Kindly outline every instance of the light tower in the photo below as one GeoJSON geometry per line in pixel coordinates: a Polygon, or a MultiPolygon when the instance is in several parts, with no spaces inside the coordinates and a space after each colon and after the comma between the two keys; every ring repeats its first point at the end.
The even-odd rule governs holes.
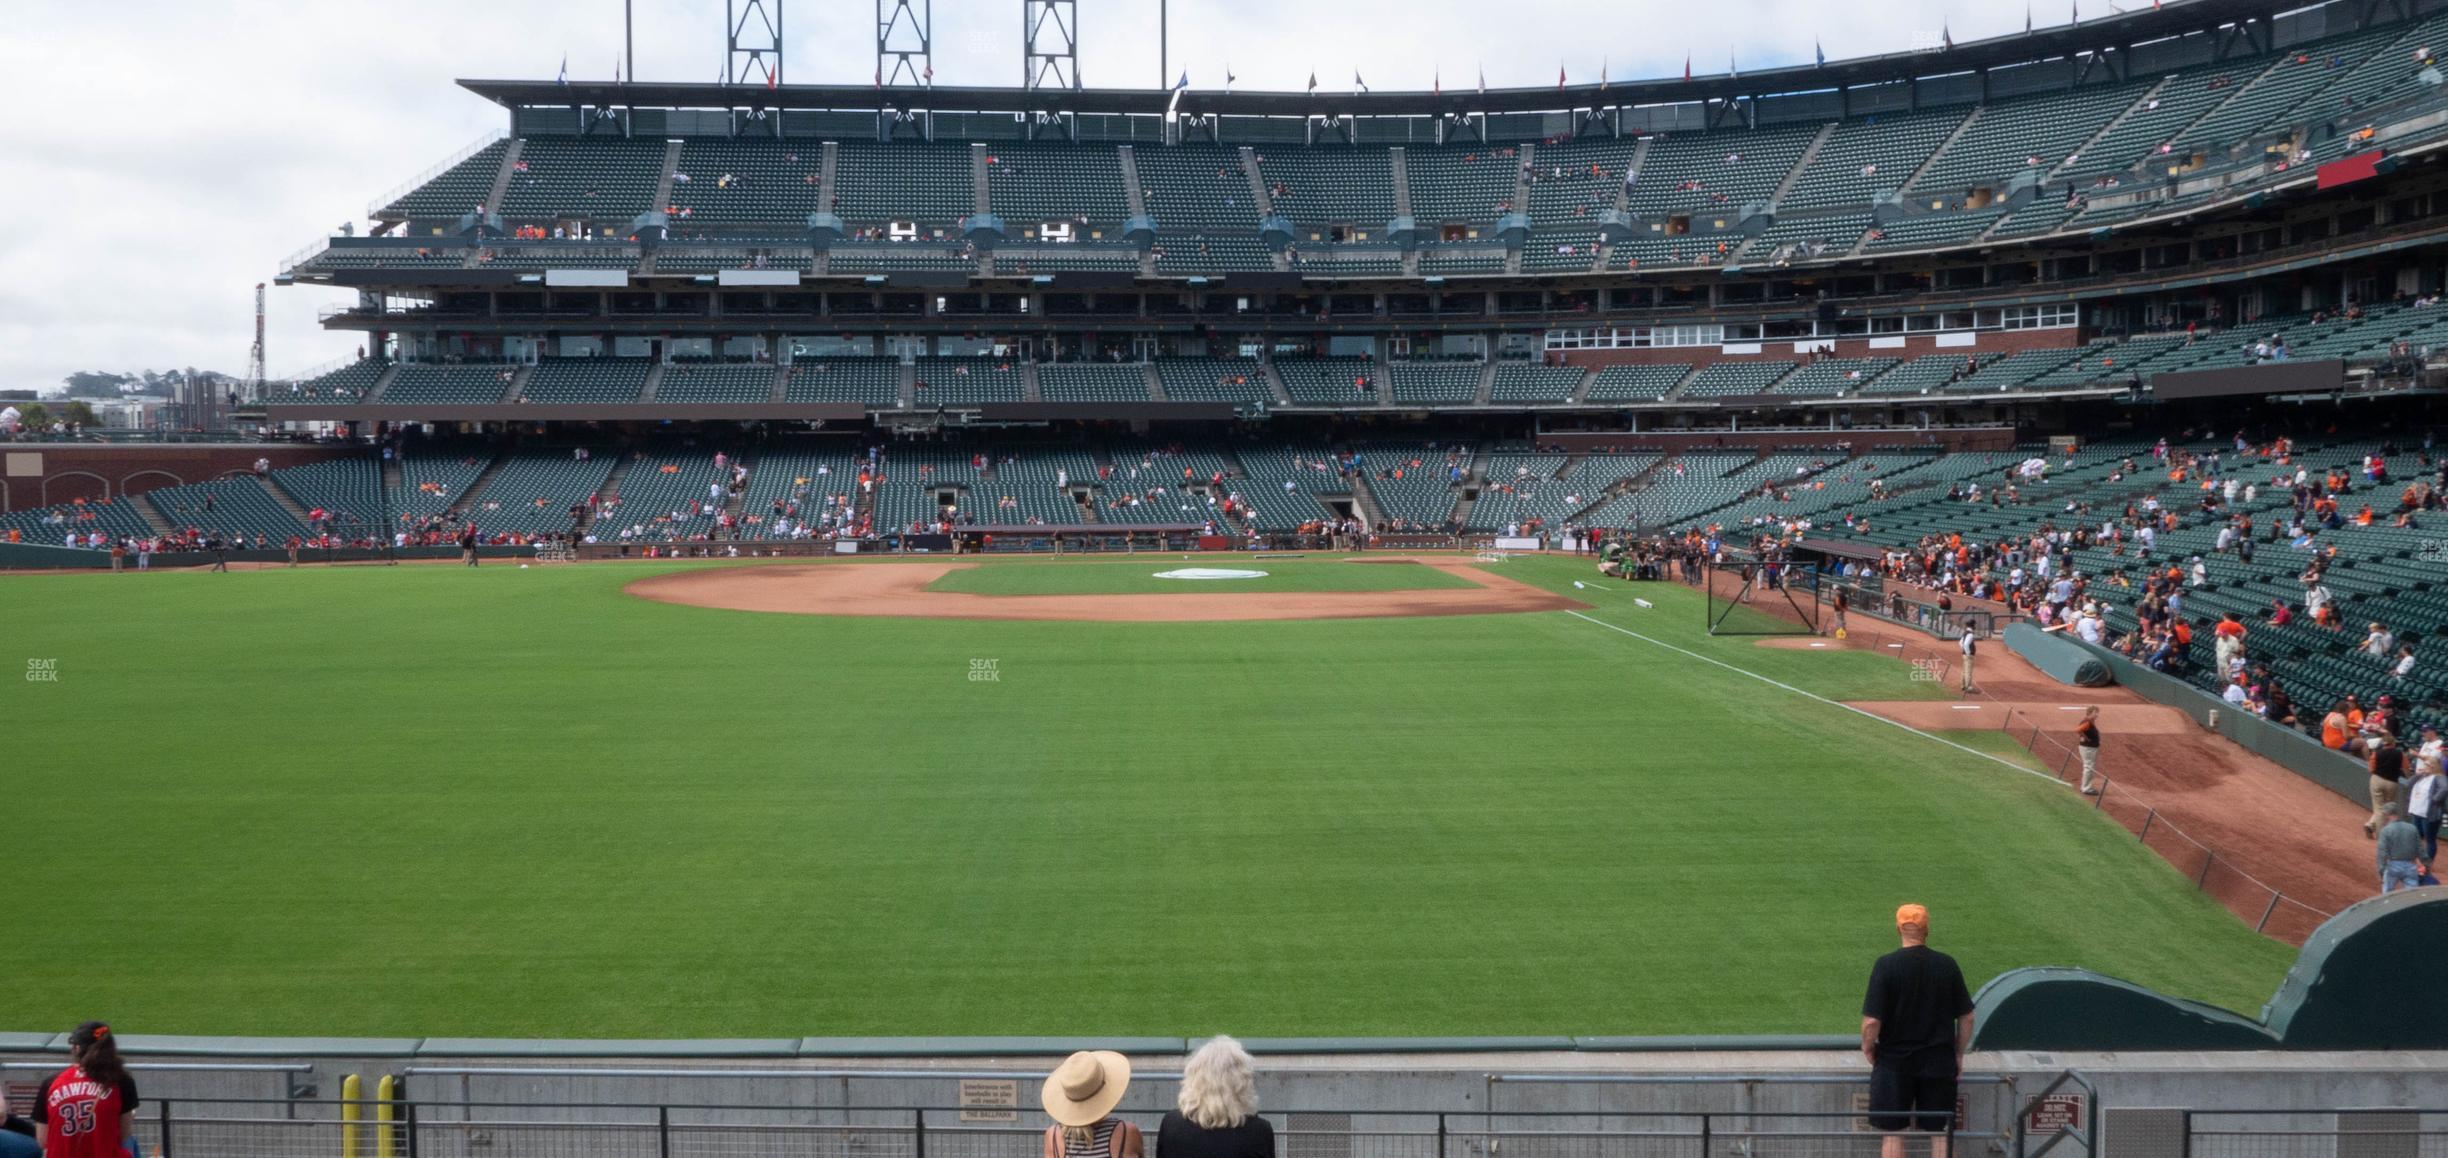
{"type": "Polygon", "coordinates": [[[254,334],[248,364],[245,396],[248,401],[259,402],[263,400],[267,382],[266,317],[266,286],[259,282],[254,288],[254,334]]]}
{"type": "Polygon", "coordinates": [[[753,84],[771,88],[783,83],[784,65],[783,34],[783,0],[725,0],[727,43],[724,76],[725,84],[753,84]]]}
{"type": "Polygon", "coordinates": [[[931,0],[877,0],[876,85],[880,87],[905,84],[931,87],[933,76],[931,59],[931,0]]]}
{"type": "Polygon", "coordinates": [[[1024,0],[1024,89],[1078,89],[1081,85],[1078,69],[1076,0],[1024,0]]]}

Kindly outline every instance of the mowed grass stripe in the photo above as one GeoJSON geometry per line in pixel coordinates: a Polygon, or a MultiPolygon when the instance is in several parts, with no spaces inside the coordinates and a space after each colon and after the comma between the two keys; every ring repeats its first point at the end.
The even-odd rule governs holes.
{"type": "MultiPolygon", "coordinates": [[[[0,579],[23,655],[60,659],[60,684],[9,684],[11,817],[38,850],[26,879],[73,878],[94,915],[0,945],[0,1025],[37,1029],[99,1014],[150,1032],[591,1036],[1038,1033],[1354,1034],[1844,1032],[1896,901],[1926,901],[1976,980],[2019,964],[2084,964],[2188,996],[2249,1008],[2273,987],[2292,954],[2245,931],[2151,855],[2044,783],[1559,615],[1231,624],[958,623],[758,616],[642,602],[617,590],[650,567],[417,568],[0,579]],[[997,660],[996,682],[970,680],[977,659],[997,660]]],[[[1899,663],[1862,653],[1783,652],[1702,636],[1696,596],[1652,585],[1650,613],[1610,603],[1594,613],[1835,699],[1927,695],[1899,663]]],[[[1535,559],[1501,572],[1561,590],[1587,566],[1535,559]]]]}

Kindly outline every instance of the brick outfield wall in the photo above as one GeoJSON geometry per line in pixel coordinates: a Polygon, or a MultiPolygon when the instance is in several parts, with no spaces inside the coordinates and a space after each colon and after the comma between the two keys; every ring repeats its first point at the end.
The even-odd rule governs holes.
{"type": "Polygon", "coordinates": [[[210,480],[235,473],[251,472],[257,458],[269,458],[275,468],[298,466],[361,453],[349,448],[232,444],[198,445],[90,445],[26,443],[0,443],[0,511],[29,510],[83,499],[92,501],[210,480]]]}
{"type": "MultiPolygon", "coordinates": [[[[2071,349],[2082,344],[2079,329],[2059,329],[1981,332],[1974,345],[1940,348],[1932,334],[1908,336],[1902,348],[1872,349],[1868,338],[1835,339],[1832,358],[1890,358],[1905,360],[1934,355],[1987,358],[2034,349],[2071,349]]],[[[1720,361],[1791,361],[1800,358],[1793,339],[1762,342],[1758,355],[1726,354],[1717,346],[1565,351],[1557,354],[1566,365],[1595,368],[1623,365],[1692,364],[1700,367],[1720,361]]]]}

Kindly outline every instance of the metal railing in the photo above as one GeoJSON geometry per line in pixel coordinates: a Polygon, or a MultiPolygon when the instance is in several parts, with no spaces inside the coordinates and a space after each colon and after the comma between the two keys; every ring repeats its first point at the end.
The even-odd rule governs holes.
{"type": "Polygon", "coordinates": [[[383,209],[394,203],[407,194],[448,170],[457,166],[498,141],[504,140],[510,135],[507,129],[494,129],[440,161],[396,186],[369,203],[365,215],[369,219],[378,217],[383,209]]]}
{"type": "MultiPolygon", "coordinates": [[[[427,1102],[370,1098],[315,1100],[164,1099],[148,1101],[136,1118],[137,1158],[1039,1158],[1044,1130],[1033,1109],[864,1106],[427,1102]]],[[[1692,1158],[1872,1158],[1881,1136],[1865,1111],[1394,1112],[1270,1110],[1279,1158],[1692,1158]]],[[[1949,1121],[1945,1135],[1995,1150],[2008,1139],[1995,1131],[1964,1130],[1949,1121]]],[[[1162,1112],[1127,1109],[1116,1114],[1153,1135],[1162,1112]]]]}
{"type": "Polygon", "coordinates": [[[2448,1112],[2412,1109],[2344,1109],[2334,1110],[2183,1111],[2183,1153],[2186,1158],[2433,1158],[2448,1151],[2448,1112]]]}

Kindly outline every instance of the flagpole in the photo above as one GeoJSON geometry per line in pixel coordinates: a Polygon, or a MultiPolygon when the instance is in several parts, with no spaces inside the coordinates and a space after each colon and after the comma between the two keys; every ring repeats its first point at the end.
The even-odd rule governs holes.
{"type": "Polygon", "coordinates": [[[1159,0],[1160,28],[1159,32],[1160,52],[1160,86],[1166,83],[1166,78],[1170,76],[1168,51],[1169,47],[1169,0],[1159,0]]]}
{"type": "Polygon", "coordinates": [[[635,81],[633,0],[624,0],[624,46],[627,68],[627,77],[631,82],[635,81]]]}

